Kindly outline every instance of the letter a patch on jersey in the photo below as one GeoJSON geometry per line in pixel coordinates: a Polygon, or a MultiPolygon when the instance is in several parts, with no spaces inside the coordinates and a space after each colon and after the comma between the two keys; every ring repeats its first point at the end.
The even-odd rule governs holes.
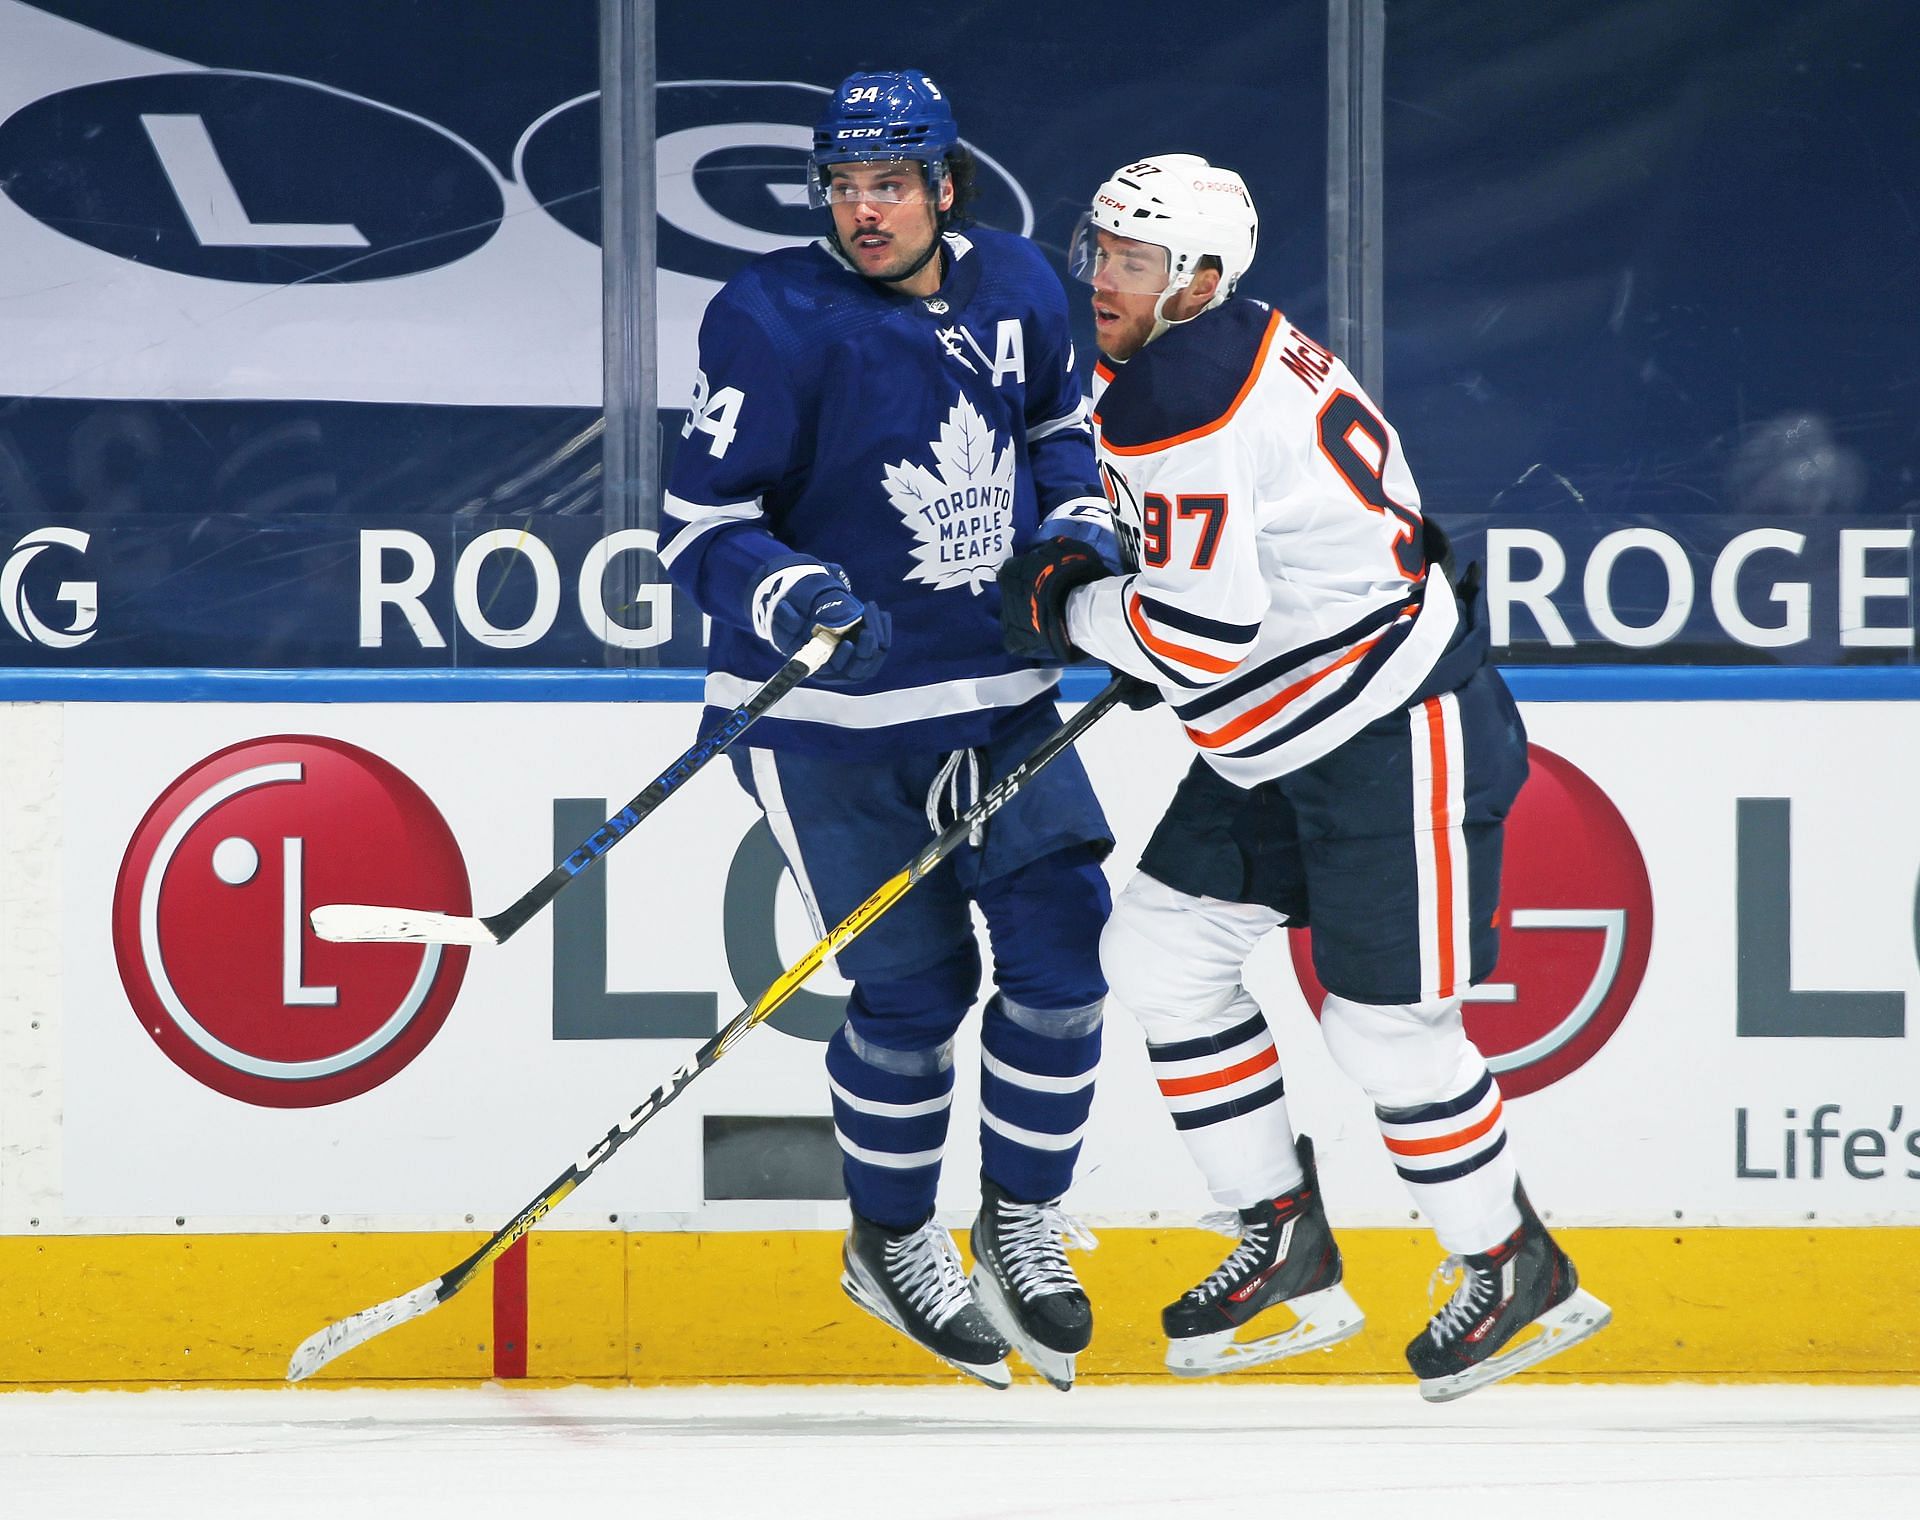
{"type": "Polygon", "coordinates": [[[929,447],[935,467],[933,471],[909,459],[885,466],[884,483],[888,497],[915,535],[914,565],[905,577],[943,590],[963,586],[977,593],[993,588],[997,567],[1011,555],[1015,483],[1014,451],[1011,439],[996,451],[996,435],[980,412],[961,394],[929,447]]]}

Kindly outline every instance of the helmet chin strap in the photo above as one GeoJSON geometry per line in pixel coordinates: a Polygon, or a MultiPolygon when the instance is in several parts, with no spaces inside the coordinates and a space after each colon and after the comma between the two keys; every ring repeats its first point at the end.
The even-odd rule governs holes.
{"type": "MultiPolygon", "coordinates": [[[[946,225],[946,214],[941,211],[934,211],[934,235],[927,248],[905,271],[890,275],[862,275],[867,279],[875,283],[894,285],[914,278],[942,248],[942,238],[946,225]]],[[[852,257],[851,251],[843,245],[842,251],[857,270],[859,262],[852,257]]]]}
{"type": "Polygon", "coordinates": [[[1146,341],[1151,342],[1169,330],[1174,325],[1182,325],[1192,317],[1176,319],[1167,317],[1164,312],[1168,301],[1188,287],[1184,281],[1181,285],[1170,287],[1162,293],[1155,303],[1153,314],[1154,321],[1152,329],[1146,341]]]}
{"type": "Polygon", "coordinates": [[[890,275],[870,275],[865,277],[877,283],[896,284],[911,279],[917,275],[941,249],[942,239],[937,232],[925,251],[905,271],[890,275]]]}
{"type": "Polygon", "coordinates": [[[1175,325],[1183,325],[1219,305],[1227,298],[1228,292],[1224,287],[1219,288],[1206,306],[1184,318],[1170,318],[1165,315],[1165,308],[1168,301],[1181,291],[1186,290],[1192,281],[1188,280],[1177,286],[1172,286],[1162,292],[1155,304],[1153,312],[1153,327],[1146,341],[1150,342],[1162,335],[1175,325]]]}

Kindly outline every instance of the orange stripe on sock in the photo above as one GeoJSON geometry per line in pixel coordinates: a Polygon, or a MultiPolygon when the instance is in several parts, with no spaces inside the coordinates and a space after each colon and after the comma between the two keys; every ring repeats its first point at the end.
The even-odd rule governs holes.
{"type": "Polygon", "coordinates": [[[1161,1079],[1158,1084],[1160,1090],[1166,1097],[1175,1097],[1222,1088],[1277,1064],[1277,1048],[1270,1044],[1256,1055],[1217,1072],[1188,1077],[1161,1079]]]}
{"type": "Polygon", "coordinates": [[[1399,1140],[1385,1136],[1386,1147],[1395,1154],[1406,1156],[1427,1156],[1462,1147],[1484,1136],[1500,1123],[1503,1112],[1503,1100],[1497,1099],[1493,1108],[1482,1120],[1466,1128],[1444,1136],[1418,1140],[1399,1140]]]}

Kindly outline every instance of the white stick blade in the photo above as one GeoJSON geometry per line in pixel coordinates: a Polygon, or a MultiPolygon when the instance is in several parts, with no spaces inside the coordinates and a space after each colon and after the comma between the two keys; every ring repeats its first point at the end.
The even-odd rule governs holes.
{"type": "Polygon", "coordinates": [[[482,946],[499,943],[495,936],[480,919],[428,911],[362,904],[332,904],[315,907],[309,915],[314,932],[322,939],[332,942],[406,942],[482,946]]]}
{"type": "Polygon", "coordinates": [[[325,1328],[301,1343],[292,1356],[286,1376],[289,1382],[300,1382],[337,1357],[396,1325],[421,1316],[438,1305],[437,1291],[444,1279],[437,1279],[409,1293],[356,1313],[325,1328]]]}

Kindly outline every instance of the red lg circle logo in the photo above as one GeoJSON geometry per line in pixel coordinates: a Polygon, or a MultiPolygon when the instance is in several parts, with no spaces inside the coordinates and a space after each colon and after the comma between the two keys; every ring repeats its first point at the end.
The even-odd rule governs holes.
{"type": "Polygon", "coordinates": [[[308,735],[249,740],[213,754],[173,782],[147,812],[129,844],[114,891],[113,938],[120,975],[134,1011],[161,1050],[188,1074],[225,1095],[265,1107],[314,1107],[358,1096],[394,1076],[422,1051],[445,1022],[461,984],[468,954],[464,948],[402,944],[332,945],[311,935],[306,913],[316,903],[400,898],[464,916],[472,906],[464,862],[444,820],[423,792],[391,764],[349,743],[308,735]]]}
{"type": "MultiPolygon", "coordinates": [[[[1650,949],[1653,920],[1651,893],[1643,857],[1623,817],[1597,785],[1569,761],[1537,746],[1529,746],[1531,773],[1517,799],[1506,826],[1500,917],[1501,945],[1495,979],[1472,989],[1464,1010],[1468,1034],[1487,1058],[1506,1096],[1517,1097],[1542,1089],[1579,1068],[1601,1048],[1623,1021],[1641,985],[1650,949]]],[[[1317,1011],[1324,995],[1311,966],[1310,929],[1290,931],[1293,966],[1310,1006],[1317,1011]]]]}

